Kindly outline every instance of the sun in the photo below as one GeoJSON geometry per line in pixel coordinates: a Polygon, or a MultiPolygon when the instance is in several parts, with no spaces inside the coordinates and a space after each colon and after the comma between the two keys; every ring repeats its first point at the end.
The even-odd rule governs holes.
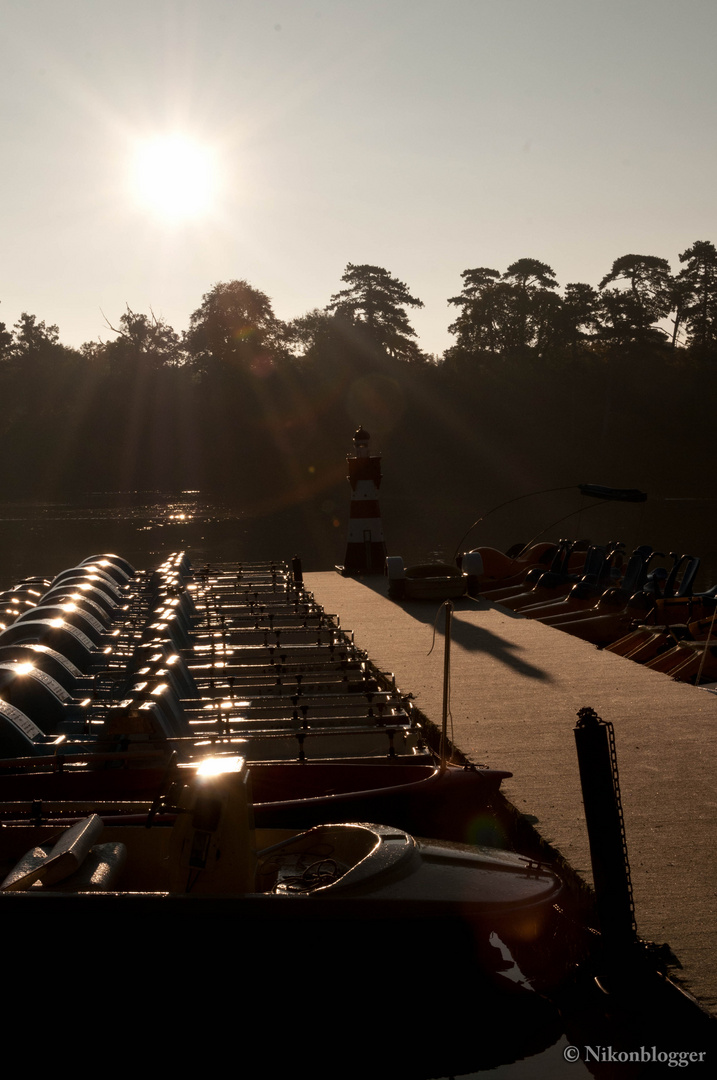
{"type": "Polygon", "coordinates": [[[168,134],[147,139],[136,147],[132,168],[132,185],[137,202],[158,217],[173,221],[201,217],[211,210],[217,192],[217,169],[212,149],[193,138],[179,134],[168,134]]]}

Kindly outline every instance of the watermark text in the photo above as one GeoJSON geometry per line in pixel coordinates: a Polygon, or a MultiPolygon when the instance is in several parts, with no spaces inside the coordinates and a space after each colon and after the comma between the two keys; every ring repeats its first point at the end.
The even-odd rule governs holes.
{"type": "Polygon", "coordinates": [[[706,1051],[673,1050],[669,1051],[658,1049],[655,1045],[648,1047],[644,1046],[631,1050],[624,1050],[602,1045],[588,1045],[582,1046],[569,1045],[562,1051],[566,1061],[571,1062],[583,1061],[587,1063],[593,1062],[606,1063],[659,1063],[678,1068],[690,1066],[690,1064],[704,1062],[706,1058],[706,1051]]]}

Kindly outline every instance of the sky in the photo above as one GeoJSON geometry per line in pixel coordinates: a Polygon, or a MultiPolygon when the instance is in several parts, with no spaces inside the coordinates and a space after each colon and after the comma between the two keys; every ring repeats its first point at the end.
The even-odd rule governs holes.
{"type": "Polygon", "coordinates": [[[503,272],[518,258],[533,257],[551,265],[561,286],[582,280],[596,286],[617,258],[629,253],[661,256],[678,271],[680,254],[698,240],[717,240],[715,99],[717,4],[709,0],[160,0],[0,0],[0,237],[0,319],[10,328],[24,311],[57,326],[66,345],[109,339],[125,308],[163,318],[181,333],[213,284],[241,278],[270,297],[276,315],[285,321],[330,303],[348,263],[381,265],[404,283],[425,308],[408,312],[423,350],[438,355],[454,341],[447,328],[458,312],[446,302],[461,292],[461,271],[483,265],[503,272]],[[169,137],[183,140],[185,159],[175,175],[204,177],[207,188],[191,207],[154,176],[155,191],[137,181],[137,154],[169,137]]]}

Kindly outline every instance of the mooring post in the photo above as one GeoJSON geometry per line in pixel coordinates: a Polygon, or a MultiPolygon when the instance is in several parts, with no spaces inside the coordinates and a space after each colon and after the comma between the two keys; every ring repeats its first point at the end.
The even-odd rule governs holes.
{"type": "Polygon", "coordinates": [[[453,603],[449,600],[444,602],[445,612],[444,658],[442,725],[440,751],[440,770],[445,772],[447,755],[447,730],[450,695],[450,662],[451,628],[453,603]]]}
{"type": "Polygon", "coordinates": [[[577,725],[574,729],[595,887],[597,907],[604,943],[608,950],[616,950],[634,944],[636,937],[633,900],[617,769],[613,726],[598,717],[592,708],[584,708],[579,711],[577,725]]]}

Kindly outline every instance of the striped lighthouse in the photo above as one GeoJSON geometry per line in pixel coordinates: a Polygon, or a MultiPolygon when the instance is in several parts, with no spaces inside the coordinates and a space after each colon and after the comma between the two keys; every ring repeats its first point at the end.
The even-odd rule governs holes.
{"type": "Polygon", "coordinates": [[[347,456],[349,476],[352,491],[350,507],[348,535],[344,567],[339,568],[343,575],[366,573],[371,574],[383,573],[386,554],[378,497],[378,491],[381,481],[381,455],[372,456],[369,451],[370,434],[360,427],[354,435],[355,453],[347,456]]]}

